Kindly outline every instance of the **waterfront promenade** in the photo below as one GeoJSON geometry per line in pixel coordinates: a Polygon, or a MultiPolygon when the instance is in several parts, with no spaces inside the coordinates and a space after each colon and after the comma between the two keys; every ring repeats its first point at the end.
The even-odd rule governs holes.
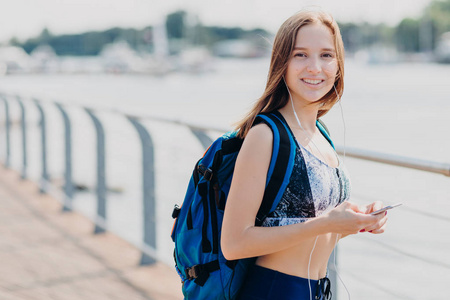
{"type": "Polygon", "coordinates": [[[22,180],[17,173],[0,166],[0,300],[73,300],[77,299],[90,300],[104,300],[123,299],[132,300],[151,299],[160,300],[182,299],[179,278],[175,271],[167,265],[158,263],[150,266],[139,266],[140,253],[137,249],[111,233],[93,234],[94,226],[88,219],[75,212],[62,212],[62,206],[56,199],[39,193],[36,183],[22,180]]]}

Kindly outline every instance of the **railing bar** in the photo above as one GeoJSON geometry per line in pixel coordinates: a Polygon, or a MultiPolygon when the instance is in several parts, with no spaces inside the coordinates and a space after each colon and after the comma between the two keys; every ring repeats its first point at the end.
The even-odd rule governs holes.
{"type": "MultiPolygon", "coordinates": [[[[435,173],[442,174],[446,176],[450,176],[450,164],[446,163],[442,163],[420,159],[390,154],[383,153],[367,150],[363,150],[355,148],[350,147],[346,147],[345,152],[346,156],[366,160],[392,165],[408,168],[435,173]]],[[[336,150],[340,155],[344,153],[343,147],[337,145],[336,150]]]]}
{"type": "MultiPolygon", "coordinates": [[[[351,147],[346,147],[345,152],[346,156],[392,165],[441,174],[446,176],[450,176],[450,164],[431,161],[389,154],[366,150],[359,149],[351,147]]],[[[173,124],[177,124],[185,126],[192,130],[208,131],[209,130],[221,132],[227,132],[227,129],[210,126],[205,126],[193,124],[182,120],[165,118],[157,116],[130,114],[114,108],[108,109],[99,107],[95,108],[96,107],[82,106],[91,110],[99,110],[116,113],[123,115],[129,119],[150,120],[154,120],[173,124]]],[[[340,155],[344,153],[344,148],[341,146],[336,146],[337,151],[340,155]]],[[[72,105],[80,108],[80,104],[72,103],[65,103],[65,105],[72,105]]]]}
{"type": "MultiPolygon", "coordinates": [[[[191,129],[205,131],[212,130],[210,131],[225,132],[231,130],[219,127],[211,126],[210,125],[206,126],[192,123],[178,119],[162,118],[164,117],[145,115],[135,115],[125,114],[126,116],[142,120],[152,120],[169,123],[181,125],[185,126],[191,129]]],[[[124,113],[119,110],[112,110],[112,112],[119,113],[123,114],[124,113]]]]}
{"type": "MultiPolygon", "coordinates": [[[[206,131],[208,130],[220,132],[226,132],[231,129],[226,129],[218,127],[210,126],[206,126],[198,124],[194,124],[183,120],[177,119],[166,118],[154,115],[147,115],[128,113],[122,110],[115,108],[109,108],[98,106],[100,107],[91,106],[69,101],[65,101],[62,103],[66,106],[82,107],[89,110],[94,111],[100,111],[105,112],[116,113],[125,116],[126,118],[130,118],[142,120],[151,120],[164,122],[181,125],[191,128],[206,131]]],[[[56,104],[56,101],[48,100],[42,100],[40,101],[56,104]]],[[[9,94],[2,93],[2,95],[7,95],[9,94]]],[[[26,97],[24,100],[27,101],[26,97]]]]}

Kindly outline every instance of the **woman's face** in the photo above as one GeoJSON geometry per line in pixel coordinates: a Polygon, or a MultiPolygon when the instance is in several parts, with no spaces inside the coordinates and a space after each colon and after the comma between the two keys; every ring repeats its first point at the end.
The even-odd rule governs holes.
{"type": "Polygon", "coordinates": [[[294,101],[299,101],[305,105],[311,103],[320,99],[333,88],[338,67],[333,37],[329,28],[321,23],[314,23],[308,25],[302,26],[297,33],[295,44],[289,60],[285,76],[286,81],[294,101]]]}

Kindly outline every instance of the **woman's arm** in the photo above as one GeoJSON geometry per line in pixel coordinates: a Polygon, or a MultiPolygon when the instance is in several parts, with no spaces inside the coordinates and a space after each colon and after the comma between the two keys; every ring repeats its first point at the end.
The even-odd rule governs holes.
{"type": "Polygon", "coordinates": [[[265,187],[267,174],[272,154],[272,148],[273,138],[271,129],[266,124],[260,124],[250,130],[245,139],[237,159],[232,182],[226,205],[222,231],[221,245],[224,256],[229,260],[265,255],[283,250],[296,245],[307,239],[330,232],[335,232],[343,234],[352,234],[378,221],[378,217],[363,214],[355,204],[345,202],[328,213],[299,224],[277,227],[254,227],[256,214],[261,204],[265,187]]]}

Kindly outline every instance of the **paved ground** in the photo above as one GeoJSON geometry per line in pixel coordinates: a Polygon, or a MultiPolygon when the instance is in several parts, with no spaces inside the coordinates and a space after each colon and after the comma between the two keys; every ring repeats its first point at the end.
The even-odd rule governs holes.
{"type": "Polygon", "coordinates": [[[182,299],[178,275],[168,266],[161,264],[143,267],[138,265],[140,257],[139,251],[121,239],[109,233],[93,235],[94,225],[81,215],[71,212],[62,212],[60,203],[51,197],[39,194],[36,184],[28,181],[22,181],[15,172],[0,168],[0,299],[5,300],[29,299],[50,300],[70,300],[81,299],[85,300],[120,299],[132,300],[149,299],[182,299]]]}

